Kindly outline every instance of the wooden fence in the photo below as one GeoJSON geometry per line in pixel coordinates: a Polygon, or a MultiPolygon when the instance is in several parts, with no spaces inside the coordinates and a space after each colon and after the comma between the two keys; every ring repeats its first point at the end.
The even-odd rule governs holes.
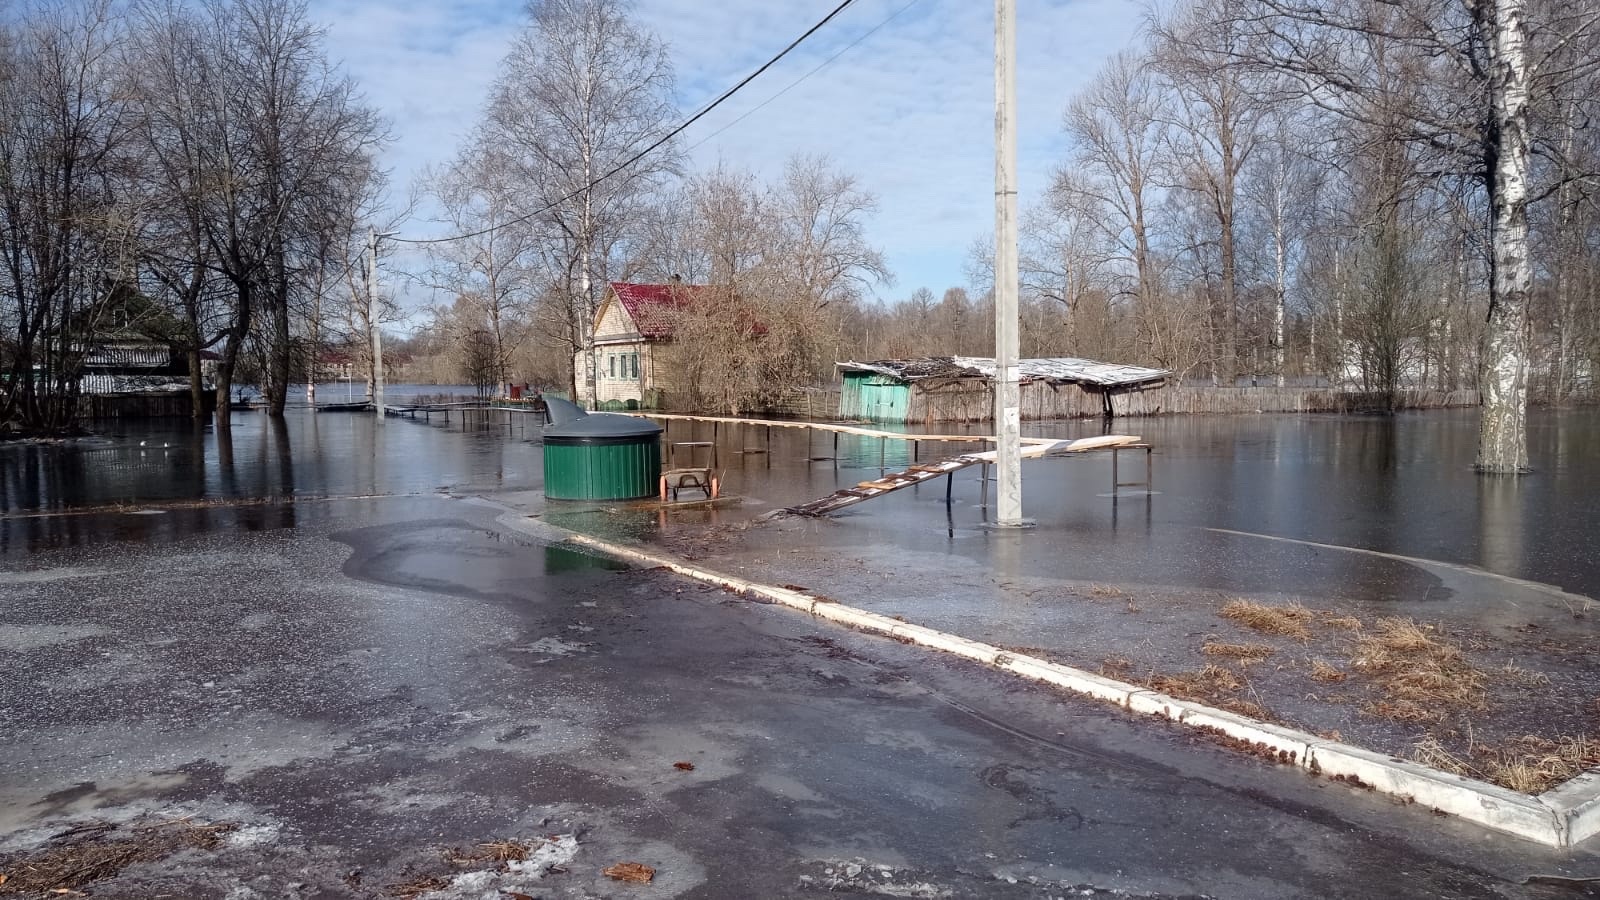
{"type": "MultiPolygon", "coordinates": [[[[84,394],[79,396],[79,417],[86,419],[158,418],[192,418],[193,410],[190,393],[184,391],[129,394],[84,394]]],[[[208,418],[215,409],[216,396],[213,390],[202,392],[203,412],[208,418]]]]}

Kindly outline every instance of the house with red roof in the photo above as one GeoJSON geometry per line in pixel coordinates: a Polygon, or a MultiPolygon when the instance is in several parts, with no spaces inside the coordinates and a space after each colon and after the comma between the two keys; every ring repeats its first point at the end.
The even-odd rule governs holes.
{"type": "MultiPolygon", "coordinates": [[[[593,356],[588,360],[596,369],[595,387],[600,405],[613,401],[635,407],[659,408],[680,390],[683,368],[672,340],[679,314],[704,290],[704,286],[685,284],[677,279],[665,284],[646,284],[612,282],[595,316],[593,356]]],[[[587,372],[583,352],[577,361],[579,372],[587,372]]],[[[580,391],[587,393],[587,383],[580,385],[580,391]]]]}

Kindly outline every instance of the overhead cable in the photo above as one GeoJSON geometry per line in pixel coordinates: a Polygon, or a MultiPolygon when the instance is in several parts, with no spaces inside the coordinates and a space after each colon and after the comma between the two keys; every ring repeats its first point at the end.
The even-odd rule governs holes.
{"type": "Polygon", "coordinates": [[[421,239],[396,237],[392,240],[413,244],[433,244],[465,239],[491,233],[513,225],[523,223],[568,201],[576,198],[628,168],[681,133],[769,69],[856,1],[844,0],[836,7],[777,54],[662,137],[629,158],[583,186],[535,210],[510,220],[477,231],[437,238],[421,239]]]}

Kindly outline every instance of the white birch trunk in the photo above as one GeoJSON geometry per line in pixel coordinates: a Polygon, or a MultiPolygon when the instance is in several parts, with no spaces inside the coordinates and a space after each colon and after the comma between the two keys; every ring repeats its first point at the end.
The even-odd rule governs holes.
{"type": "Polygon", "coordinates": [[[1524,0],[1495,0],[1493,30],[1490,40],[1490,92],[1494,108],[1493,169],[1491,173],[1492,241],[1494,271],[1480,382],[1482,401],[1477,467],[1480,472],[1515,475],[1528,469],[1526,430],[1527,394],[1527,307],[1532,278],[1528,247],[1527,186],[1529,165],[1528,106],[1529,99],[1524,0]]]}
{"type": "Polygon", "coordinates": [[[1275,262],[1274,347],[1274,359],[1277,388],[1285,387],[1285,328],[1287,293],[1287,232],[1285,196],[1288,178],[1287,165],[1283,157],[1286,150],[1280,147],[1276,178],[1273,188],[1273,219],[1275,262]]]}

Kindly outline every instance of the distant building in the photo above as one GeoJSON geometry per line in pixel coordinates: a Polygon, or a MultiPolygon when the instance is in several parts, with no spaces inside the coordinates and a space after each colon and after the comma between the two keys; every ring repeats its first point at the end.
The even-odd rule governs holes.
{"type": "MultiPolygon", "coordinates": [[[[80,392],[89,395],[173,393],[186,392],[190,390],[188,356],[168,343],[132,333],[114,333],[99,336],[89,345],[85,354],[80,382],[80,392]]],[[[202,375],[209,375],[204,370],[205,356],[215,360],[215,354],[202,353],[202,375]]],[[[211,387],[208,378],[205,387],[211,387]]]]}
{"type": "Polygon", "coordinates": [[[350,350],[338,348],[327,348],[318,354],[313,374],[313,380],[319,382],[328,382],[350,380],[357,375],[357,360],[350,350]]]}
{"type": "Polygon", "coordinates": [[[684,284],[677,280],[664,284],[611,283],[594,319],[594,352],[580,352],[575,359],[581,401],[588,406],[592,366],[599,406],[617,405],[626,408],[660,408],[682,390],[680,353],[673,340],[677,314],[690,305],[705,286],[684,284]]]}
{"type": "MultiPolygon", "coordinates": [[[[843,382],[839,410],[840,418],[888,423],[982,422],[993,418],[993,384],[997,368],[993,358],[961,357],[930,357],[926,358],[837,363],[843,382]]],[[[1162,387],[1172,375],[1171,371],[1073,358],[1019,359],[1021,418],[1035,420],[1111,414],[1116,395],[1162,387]]]]}

